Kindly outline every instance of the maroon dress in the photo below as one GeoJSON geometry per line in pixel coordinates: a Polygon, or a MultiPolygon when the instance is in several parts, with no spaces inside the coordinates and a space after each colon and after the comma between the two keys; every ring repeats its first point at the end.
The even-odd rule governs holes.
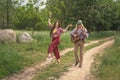
{"type": "MultiPolygon", "coordinates": [[[[60,26],[59,29],[58,27],[54,33],[52,33],[51,37],[52,35],[52,41],[49,46],[48,51],[48,53],[50,53],[54,52],[54,54],[57,60],[58,59],[60,58],[59,49],[58,51],[58,46],[60,42],[60,36],[63,32],[63,30],[60,26]]],[[[52,28],[54,27],[50,25],[51,26],[49,26],[51,30],[52,28]]]]}

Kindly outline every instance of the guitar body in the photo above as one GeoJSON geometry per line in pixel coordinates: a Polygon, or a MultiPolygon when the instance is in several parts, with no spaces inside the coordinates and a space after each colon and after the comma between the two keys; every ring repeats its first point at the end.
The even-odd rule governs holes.
{"type": "Polygon", "coordinates": [[[80,40],[79,36],[77,36],[75,37],[71,35],[71,42],[74,43],[75,43],[80,40]]]}
{"type": "Polygon", "coordinates": [[[85,32],[85,30],[83,30],[78,34],[78,30],[77,30],[73,33],[78,36],[75,37],[73,35],[71,35],[71,41],[72,43],[76,43],[76,42],[81,40],[81,37],[82,37],[82,40],[85,41],[86,38],[88,38],[88,33],[87,32],[85,32]],[[80,36],[82,36],[80,37],[80,36]]]}

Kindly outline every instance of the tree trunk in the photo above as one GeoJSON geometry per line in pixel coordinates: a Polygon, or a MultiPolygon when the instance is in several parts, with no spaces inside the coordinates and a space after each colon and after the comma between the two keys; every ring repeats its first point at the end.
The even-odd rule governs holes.
{"type": "Polygon", "coordinates": [[[9,28],[9,0],[7,0],[7,28],[9,28]]]}

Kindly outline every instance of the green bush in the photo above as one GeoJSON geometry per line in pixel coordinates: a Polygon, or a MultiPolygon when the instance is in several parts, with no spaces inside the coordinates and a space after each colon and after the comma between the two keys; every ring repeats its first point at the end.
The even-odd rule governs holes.
{"type": "Polygon", "coordinates": [[[99,80],[120,80],[120,75],[119,77],[120,73],[120,57],[119,59],[120,55],[120,41],[119,43],[120,39],[120,35],[119,37],[120,34],[117,34],[115,37],[115,42],[112,47],[107,48],[104,54],[100,59],[101,64],[99,66],[97,70],[96,68],[96,71],[97,75],[95,75],[99,78],[101,79],[99,80]]]}

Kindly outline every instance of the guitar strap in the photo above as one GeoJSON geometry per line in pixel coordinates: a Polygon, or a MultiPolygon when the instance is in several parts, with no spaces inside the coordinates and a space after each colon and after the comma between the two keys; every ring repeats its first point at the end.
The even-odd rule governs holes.
{"type": "Polygon", "coordinates": [[[75,33],[78,37],[78,29],[76,29],[75,33]]]}

